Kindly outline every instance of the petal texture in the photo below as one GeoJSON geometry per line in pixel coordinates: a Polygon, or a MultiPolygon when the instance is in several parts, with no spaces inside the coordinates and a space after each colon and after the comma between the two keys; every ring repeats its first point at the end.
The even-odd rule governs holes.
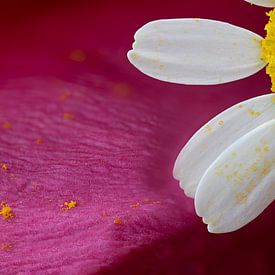
{"type": "Polygon", "coordinates": [[[275,184],[274,180],[275,174],[275,120],[271,120],[258,127],[239,139],[231,146],[222,153],[206,172],[201,181],[198,187],[195,198],[196,211],[198,215],[203,217],[204,222],[208,224],[208,231],[215,233],[221,233],[230,232],[238,229],[245,225],[254,219],[274,200],[275,194],[275,184]]]}
{"type": "Polygon", "coordinates": [[[245,134],[266,122],[275,118],[275,98],[274,94],[269,94],[250,99],[235,105],[215,117],[195,133],[194,135],[184,147],[180,153],[175,163],[174,170],[174,177],[180,181],[181,188],[183,188],[187,196],[194,197],[198,185],[203,175],[207,169],[225,149],[245,134]]]}
{"type": "Polygon", "coordinates": [[[172,19],[170,20],[162,20],[150,22],[137,31],[135,35],[135,41],[133,45],[133,50],[128,52],[128,57],[131,63],[141,71],[150,76],[157,79],[170,82],[184,84],[195,84],[206,85],[224,83],[244,78],[255,73],[264,67],[265,63],[261,61],[260,42],[263,39],[258,35],[245,29],[226,23],[212,20],[202,19],[172,19]]]}
{"type": "Polygon", "coordinates": [[[275,7],[275,0],[245,0],[245,1],[259,6],[266,7],[275,7]]]}

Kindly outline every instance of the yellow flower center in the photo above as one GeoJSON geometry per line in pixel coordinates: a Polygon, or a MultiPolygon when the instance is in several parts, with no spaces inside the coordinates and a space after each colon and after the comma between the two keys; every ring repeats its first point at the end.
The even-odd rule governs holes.
{"type": "Polygon", "coordinates": [[[268,64],[266,68],[266,72],[271,78],[272,86],[271,90],[275,93],[275,9],[267,13],[266,13],[269,18],[269,22],[268,23],[265,27],[266,33],[267,33],[265,38],[262,42],[262,59],[268,64]]]}

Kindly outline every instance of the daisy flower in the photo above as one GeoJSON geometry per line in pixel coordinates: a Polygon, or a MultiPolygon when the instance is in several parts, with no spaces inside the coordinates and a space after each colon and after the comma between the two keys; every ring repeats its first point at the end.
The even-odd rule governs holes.
{"type": "MultiPolygon", "coordinates": [[[[203,218],[203,222],[207,224],[209,232],[218,233],[230,232],[239,229],[254,219],[274,200],[275,194],[275,114],[275,94],[268,94],[242,102],[228,109],[215,117],[195,133],[179,154],[174,167],[174,177],[180,181],[180,187],[185,190],[186,195],[195,199],[195,206],[197,214],[203,218]]],[[[264,38],[250,31],[227,23],[205,19],[175,19],[154,21],[147,24],[136,32],[133,48],[128,54],[129,61],[142,72],[154,78],[169,82],[184,84],[209,85],[229,82],[247,77],[266,67],[267,74],[271,77],[272,85],[271,91],[275,91],[275,11],[273,10],[266,14],[270,17],[265,29],[268,35],[264,38]]],[[[266,7],[275,7],[275,0],[247,0],[247,2],[266,7]]]]}

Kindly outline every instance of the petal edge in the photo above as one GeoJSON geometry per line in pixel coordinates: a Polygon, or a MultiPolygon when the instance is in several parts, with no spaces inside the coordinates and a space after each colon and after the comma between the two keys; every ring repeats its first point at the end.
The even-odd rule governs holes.
{"type": "Polygon", "coordinates": [[[275,7],[275,1],[273,0],[245,0],[246,2],[257,5],[258,6],[266,7],[268,8],[275,7]]]}

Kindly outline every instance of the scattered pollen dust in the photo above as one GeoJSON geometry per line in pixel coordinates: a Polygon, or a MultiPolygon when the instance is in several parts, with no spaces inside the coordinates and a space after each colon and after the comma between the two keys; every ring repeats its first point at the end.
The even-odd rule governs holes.
{"type": "Polygon", "coordinates": [[[120,217],[115,217],[113,223],[116,225],[122,225],[123,223],[120,217]]]}
{"type": "Polygon", "coordinates": [[[12,124],[9,122],[7,121],[3,123],[2,127],[5,129],[11,129],[12,128],[12,124]]]}
{"type": "Polygon", "coordinates": [[[248,197],[248,196],[255,188],[257,184],[258,183],[254,180],[251,180],[244,190],[243,192],[235,192],[235,197],[236,203],[241,204],[245,203],[247,201],[248,197]]]}
{"type": "Polygon", "coordinates": [[[8,242],[5,242],[1,244],[1,249],[6,252],[9,252],[13,250],[13,248],[14,248],[12,243],[8,242]]]}
{"type": "Polygon", "coordinates": [[[224,172],[222,168],[221,167],[217,167],[215,170],[215,175],[219,177],[220,177],[224,175],[224,172]]]}
{"type": "Polygon", "coordinates": [[[271,160],[267,157],[267,153],[268,153],[270,149],[269,148],[266,141],[261,141],[262,145],[262,147],[256,147],[255,150],[257,154],[255,161],[248,167],[247,168],[245,174],[242,176],[241,183],[246,183],[246,185],[244,189],[240,192],[236,191],[234,191],[235,199],[236,203],[241,204],[245,203],[247,201],[250,194],[262,180],[266,175],[270,173],[271,169],[271,160]]]}
{"type": "Polygon", "coordinates": [[[212,128],[208,123],[204,128],[206,132],[210,133],[211,131],[212,133],[212,128]]]}
{"type": "Polygon", "coordinates": [[[217,123],[221,126],[223,126],[224,125],[224,121],[222,120],[221,120],[217,123]]]}
{"type": "Polygon", "coordinates": [[[119,83],[115,83],[112,88],[113,92],[117,95],[124,97],[129,96],[133,91],[132,87],[128,84],[123,82],[117,82],[119,83]]]}
{"type": "Polygon", "coordinates": [[[100,211],[102,212],[100,213],[102,217],[108,217],[109,215],[109,214],[106,210],[102,210],[104,211],[100,211]]]}
{"type": "Polygon", "coordinates": [[[69,99],[71,96],[71,92],[68,90],[64,90],[59,96],[59,100],[61,101],[65,101],[69,99]]]}
{"type": "Polygon", "coordinates": [[[140,203],[134,203],[129,206],[132,208],[136,208],[140,206],[140,203]]]}
{"type": "Polygon", "coordinates": [[[68,113],[64,113],[64,116],[63,114],[64,119],[75,119],[75,115],[73,114],[68,113]]]}
{"type": "Polygon", "coordinates": [[[249,115],[253,116],[257,116],[256,117],[262,114],[259,112],[254,111],[252,108],[249,108],[248,111],[249,115]]]}
{"type": "Polygon", "coordinates": [[[33,183],[31,187],[31,190],[35,192],[35,191],[39,191],[41,189],[41,185],[36,183],[33,183]]]}
{"type": "Polygon", "coordinates": [[[138,57],[137,53],[131,53],[130,56],[130,58],[134,60],[138,58],[138,57]]]}
{"type": "Polygon", "coordinates": [[[8,169],[8,168],[7,164],[1,163],[0,161],[0,166],[2,169],[3,170],[7,171],[8,169]]]}
{"type": "Polygon", "coordinates": [[[37,140],[36,138],[36,144],[40,145],[44,144],[44,140],[42,138],[38,138],[37,140]]]}

